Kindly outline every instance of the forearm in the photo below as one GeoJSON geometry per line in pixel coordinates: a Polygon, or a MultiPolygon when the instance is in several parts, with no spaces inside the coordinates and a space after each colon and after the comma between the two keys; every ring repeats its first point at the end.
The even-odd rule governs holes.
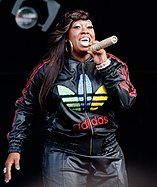
{"type": "Polygon", "coordinates": [[[128,68],[127,65],[119,60],[119,62],[117,59],[109,58],[110,62],[109,65],[105,66],[103,66],[99,69],[100,68],[97,68],[100,75],[101,77],[102,75],[103,81],[105,86],[108,91],[109,96],[112,98],[112,102],[114,102],[114,106],[116,102],[117,104],[117,106],[121,108],[129,108],[133,103],[137,95],[135,87],[134,87],[129,78],[128,68]]]}
{"type": "Polygon", "coordinates": [[[8,152],[19,152],[20,154],[22,147],[23,141],[28,137],[29,133],[29,127],[31,126],[32,116],[30,113],[19,109],[17,110],[16,110],[14,118],[12,125],[12,129],[8,134],[7,138],[8,138],[9,147],[8,148],[8,152]]]}

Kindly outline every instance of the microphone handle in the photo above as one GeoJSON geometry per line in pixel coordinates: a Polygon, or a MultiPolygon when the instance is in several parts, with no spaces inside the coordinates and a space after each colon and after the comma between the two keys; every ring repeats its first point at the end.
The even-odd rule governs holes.
{"type": "Polygon", "coordinates": [[[117,43],[118,39],[117,36],[114,35],[101,41],[95,44],[90,46],[90,50],[93,52],[95,52],[101,49],[103,49],[107,47],[116,43],[117,43]]]}

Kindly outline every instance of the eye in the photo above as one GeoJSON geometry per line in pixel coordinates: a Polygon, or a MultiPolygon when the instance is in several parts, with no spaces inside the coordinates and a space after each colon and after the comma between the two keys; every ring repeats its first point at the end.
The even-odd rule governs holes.
{"type": "Polygon", "coordinates": [[[80,25],[75,25],[77,26],[74,26],[72,27],[77,29],[80,28],[80,25]]]}
{"type": "Polygon", "coordinates": [[[77,23],[78,24],[74,24],[72,27],[72,28],[77,29],[81,28],[81,25],[77,23]]]}
{"type": "Polygon", "coordinates": [[[89,29],[93,29],[93,26],[91,25],[86,27],[89,29]]]}

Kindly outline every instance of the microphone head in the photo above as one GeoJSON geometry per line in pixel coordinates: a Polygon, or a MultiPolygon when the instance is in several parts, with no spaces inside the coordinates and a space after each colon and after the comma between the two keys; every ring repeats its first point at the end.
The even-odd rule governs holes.
{"type": "Polygon", "coordinates": [[[117,43],[118,39],[117,36],[113,35],[112,37],[111,35],[111,40],[113,44],[117,43]]]}

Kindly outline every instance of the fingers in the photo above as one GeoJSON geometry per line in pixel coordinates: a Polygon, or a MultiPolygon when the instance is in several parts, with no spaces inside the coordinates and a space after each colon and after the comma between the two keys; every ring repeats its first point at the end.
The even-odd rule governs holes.
{"type": "Polygon", "coordinates": [[[87,53],[89,54],[94,58],[95,55],[92,51],[88,50],[87,53]]]}
{"type": "Polygon", "coordinates": [[[89,54],[93,57],[95,56],[96,52],[97,51],[93,51],[91,48],[92,45],[98,43],[98,41],[95,41],[91,43],[89,48],[87,52],[89,54]]]}
{"type": "MultiPolygon", "coordinates": [[[[88,55],[89,53],[93,59],[95,64],[99,64],[102,63],[107,60],[107,55],[105,50],[103,49],[97,50],[99,51],[93,51],[89,46],[89,49],[87,51],[88,55]]],[[[97,41],[96,41],[92,44],[97,43],[97,41]]]]}
{"type": "Polygon", "coordinates": [[[6,167],[4,168],[5,178],[5,182],[8,183],[11,179],[11,170],[12,164],[6,164],[6,167]]]}
{"type": "Polygon", "coordinates": [[[15,158],[15,166],[16,170],[20,170],[20,167],[19,158],[15,158]]]}
{"type": "Polygon", "coordinates": [[[11,180],[12,176],[11,173],[11,169],[14,163],[15,167],[15,169],[19,170],[20,168],[20,154],[18,153],[10,153],[8,156],[7,161],[6,159],[5,167],[3,171],[5,174],[5,182],[7,183],[11,180]]]}
{"type": "Polygon", "coordinates": [[[98,50],[100,51],[93,51],[89,49],[87,52],[89,54],[93,57],[96,55],[102,55],[103,54],[105,50],[103,49],[98,50]]]}

